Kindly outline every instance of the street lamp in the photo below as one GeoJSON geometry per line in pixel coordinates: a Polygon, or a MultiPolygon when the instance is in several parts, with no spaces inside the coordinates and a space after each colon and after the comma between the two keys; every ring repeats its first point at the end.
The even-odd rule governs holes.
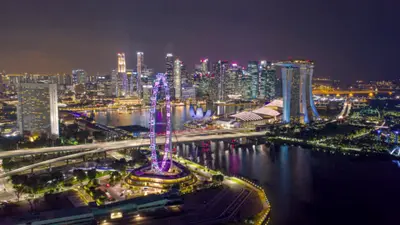
{"type": "Polygon", "coordinates": [[[399,131],[395,131],[394,134],[395,132],[395,143],[397,146],[398,142],[398,137],[399,131]]]}

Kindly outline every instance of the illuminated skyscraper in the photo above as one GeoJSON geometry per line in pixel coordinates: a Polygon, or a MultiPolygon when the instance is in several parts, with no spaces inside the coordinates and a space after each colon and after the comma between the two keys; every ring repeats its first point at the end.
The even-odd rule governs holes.
{"type": "Polygon", "coordinates": [[[201,69],[202,75],[204,75],[208,74],[208,73],[210,70],[210,63],[208,58],[204,58],[206,59],[203,59],[199,62],[201,62],[201,69]]]}
{"type": "Polygon", "coordinates": [[[226,85],[227,73],[229,69],[229,65],[228,61],[223,61],[219,60],[217,63],[213,63],[212,70],[212,71],[208,76],[203,76],[202,80],[203,79],[209,80],[209,87],[208,94],[210,98],[210,100],[215,101],[225,101],[227,96],[226,93],[226,85]]]}
{"type": "Polygon", "coordinates": [[[86,71],[82,69],[76,69],[72,70],[72,82],[74,85],[79,84],[84,84],[88,82],[88,76],[86,71]]]}
{"type": "Polygon", "coordinates": [[[174,59],[173,54],[169,53],[167,54],[166,55],[165,61],[166,69],[166,73],[165,73],[168,84],[168,85],[170,88],[170,94],[171,96],[175,96],[174,93],[174,78],[173,74],[174,66],[174,59]]]}
{"type": "Polygon", "coordinates": [[[144,62],[144,53],[142,52],[137,52],[137,85],[136,90],[137,94],[139,97],[140,99],[142,96],[142,86],[141,77],[143,76],[144,62]]]}
{"type": "Polygon", "coordinates": [[[274,99],[276,95],[276,72],[273,63],[264,60],[260,62],[260,68],[259,66],[260,71],[259,78],[259,93],[258,98],[263,99],[267,99],[270,101],[274,99]]]}
{"type": "Polygon", "coordinates": [[[194,81],[194,77],[192,73],[191,75],[187,70],[186,65],[185,63],[181,61],[181,76],[182,78],[181,83],[184,84],[189,85],[193,85],[194,81]]]}
{"type": "Polygon", "coordinates": [[[252,79],[248,71],[249,70],[242,69],[239,74],[238,83],[239,92],[243,99],[251,99],[252,92],[251,87],[251,83],[252,79]]]}
{"type": "Polygon", "coordinates": [[[0,71],[0,94],[2,94],[5,90],[5,88],[3,78],[5,76],[5,72],[4,71],[0,71]]]}
{"type": "Polygon", "coordinates": [[[120,73],[126,73],[126,65],[125,54],[123,53],[118,53],[117,55],[118,63],[117,72],[120,73]]]}
{"type": "Polygon", "coordinates": [[[319,115],[314,104],[313,96],[312,91],[312,80],[314,64],[315,63],[307,61],[299,60],[293,60],[295,61],[279,62],[277,65],[282,67],[282,83],[283,105],[283,111],[282,120],[284,123],[295,122],[308,123],[314,118],[319,119],[319,115]]]}
{"type": "Polygon", "coordinates": [[[174,62],[174,84],[175,98],[176,100],[180,100],[181,98],[181,85],[182,83],[181,78],[182,80],[181,71],[182,64],[181,61],[178,59],[177,58],[174,62]]]}
{"type": "Polygon", "coordinates": [[[137,73],[132,69],[127,69],[126,71],[128,82],[128,91],[127,95],[132,96],[136,93],[136,89],[137,85],[136,79],[137,73]]]}
{"type": "Polygon", "coordinates": [[[228,99],[230,97],[228,96],[238,95],[240,94],[238,86],[239,82],[238,83],[240,68],[236,63],[232,63],[229,68],[226,74],[226,79],[225,92],[226,98],[224,99],[228,99]]]}
{"type": "Polygon", "coordinates": [[[222,61],[220,60],[217,65],[218,71],[216,74],[217,75],[216,78],[218,81],[218,100],[221,101],[225,101],[227,100],[226,89],[226,80],[227,74],[229,67],[229,62],[227,61],[222,61]]]}
{"type": "Polygon", "coordinates": [[[128,92],[128,78],[126,72],[126,63],[125,54],[123,53],[118,53],[117,56],[117,65],[118,79],[117,83],[118,89],[117,97],[122,96],[126,96],[128,92]]]}
{"type": "Polygon", "coordinates": [[[258,97],[259,85],[259,77],[258,62],[256,61],[250,61],[248,64],[248,68],[247,68],[249,75],[250,73],[251,81],[251,98],[254,99],[258,97]]]}
{"type": "Polygon", "coordinates": [[[57,89],[57,84],[35,83],[20,83],[18,87],[18,98],[17,113],[18,125],[21,135],[23,131],[28,131],[32,133],[37,132],[39,133],[44,132],[49,136],[53,135],[58,137],[59,133],[59,127],[57,89]]]}
{"type": "Polygon", "coordinates": [[[119,95],[119,83],[118,74],[117,70],[113,69],[111,73],[111,90],[113,91],[111,91],[114,96],[118,97],[119,95]]]}

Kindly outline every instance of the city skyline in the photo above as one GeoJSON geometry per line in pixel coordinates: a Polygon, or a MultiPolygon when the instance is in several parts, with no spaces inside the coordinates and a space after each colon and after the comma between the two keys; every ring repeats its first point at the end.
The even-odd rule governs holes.
{"type": "Polygon", "coordinates": [[[146,52],[146,63],[159,72],[164,72],[163,55],[170,52],[182,59],[188,65],[194,65],[202,56],[210,58],[214,61],[228,59],[245,64],[250,60],[264,59],[268,60],[294,58],[312,59],[319,65],[315,74],[341,79],[372,79],[378,75],[386,80],[398,77],[397,72],[391,65],[395,63],[399,32],[393,28],[398,15],[393,11],[397,3],[387,1],[383,4],[368,0],[362,4],[352,3],[341,4],[341,0],[333,3],[324,3],[314,0],[299,3],[292,1],[276,2],[254,1],[246,7],[239,1],[214,3],[210,1],[204,1],[200,4],[172,1],[167,3],[163,1],[145,2],[121,1],[124,8],[104,1],[88,2],[69,1],[66,5],[60,2],[48,1],[20,4],[10,1],[3,2],[0,12],[4,36],[0,37],[0,68],[13,73],[26,72],[66,72],[73,68],[83,68],[91,74],[109,70],[115,67],[114,53],[124,51],[129,59],[126,66],[134,68],[136,51],[146,52]],[[249,32],[253,35],[233,35],[238,30],[249,32]],[[20,12],[18,18],[11,15],[16,11],[20,12]],[[232,13],[221,14],[225,9],[232,13]],[[225,24],[221,30],[217,24],[225,24]],[[294,13],[282,13],[289,10],[294,13]]]}
{"type": "Polygon", "coordinates": [[[400,78],[396,67],[400,36],[398,27],[400,0],[329,1],[313,0],[212,0],[194,1],[172,0],[56,0],[2,0],[0,8],[0,224],[100,224],[104,225],[147,224],[244,224],[273,225],[300,224],[396,224],[400,184],[400,78]]]}

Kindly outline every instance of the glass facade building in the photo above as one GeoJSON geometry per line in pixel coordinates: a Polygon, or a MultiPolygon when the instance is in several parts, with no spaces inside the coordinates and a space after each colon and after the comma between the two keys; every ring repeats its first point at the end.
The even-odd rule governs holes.
{"type": "Polygon", "coordinates": [[[181,72],[182,68],[182,64],[180,60],[178,59],[177,58],[174,62],[174,86],[175,98],[176,100],[180,100],[181,98],[181,94],[182,76],[181,72]]]}
{"type": "Polygon", "coordinates": [[[142,96],[142,88],[141,77],[143,76],[144,62],[144,53],[142,52],[137,52],[137,71],[136,88],[136,92],[139,98],[143,97],[142,96]]]}
{"type": "Polygon", "coordinates": [[[44,132],[48,134],[48,136],[59,136],[59,127],[57,89],[57,84],[35,83],[20,83],[18,89],[18,95],[17,116],[18,126],[21,134],[25,131],[32,133],[40,133],[44,132]]]}
{"type": "Polygon", "coordinates": [[[167,55],[166,53],[165,64],[166,68],[166,72],[165,74],[168,85],[170,89],[170,96],[175,96],[174,91],[174,59],[173,54],[169,53],[167,55]]]}
{"type": "Polygon", "coordinates": [[[259,77],[258,62],[256,61],[251,61],[248,63],[248,67],[247,69],[249,74],[251,78],[251,97],[252,99],[256,99],[258,97],[259,93],[259,77]]]}
{"type": "Polygon", "coordinates": [[[259,79],[259,93],[258,98],[262,99],[266,99],[270,101],[272,101],[276,96],[276,86],[277,80],[276,75],[276,71],[273,64],[264,60],[260,62],[259,70],[260,68],[259,79]]]}

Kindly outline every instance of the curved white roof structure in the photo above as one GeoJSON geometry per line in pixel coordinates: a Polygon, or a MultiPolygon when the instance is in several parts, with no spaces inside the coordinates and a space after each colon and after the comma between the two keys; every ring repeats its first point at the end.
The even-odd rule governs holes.
{"type": "Polygon", "coordinates": [[[275,99],[277,100],[274,100],[265,106],[270,107],[276,107],[283,108],[283,100],[279,99],[275,99]]]}
{"type": "Polygon", "coordinates": [[[252,111],[254,113],[262,115],[275,117],[281,114],[277,111],[268,107],[263,107],[252,111]]]}
{"type": "Polygon", "coordinates": [[[255,121],[264,119],[260,116],[252,112],[250,112],[244,111],[246,112],[242,112],[232,115],[231,116],[231,117],[239,119],[245,121],[255,121]]]}
{"type": "Polygon", "coordinates": [[[208,119],[209,118],[212,116],[212,111],[210,110],[208,110],[204,113],[202,108],[200,107],[199,107],[195,110],[193,106],[190,106],[189,112],[191,117],[196,120],[208,119]]]}

